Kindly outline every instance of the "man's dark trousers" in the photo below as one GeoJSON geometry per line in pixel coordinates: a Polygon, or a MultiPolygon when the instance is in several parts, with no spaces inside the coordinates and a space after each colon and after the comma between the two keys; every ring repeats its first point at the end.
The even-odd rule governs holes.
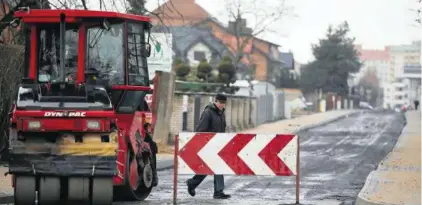
{"type": "MultiPolygon", "coordinates": [[[[217,193],[222,192],[224,189],[224,176],[222,175],[214,175],[214,192],[217,193]]],[[[195,188],[205,179],[207,175],[196,175],[192,178],[191,183],[191,185],[195,188]]]]}
{"type": "MultiPolygon", "coordinates": [[[[226,123],[224,112],[224,109],[220,110],[214,103],[210,103],[210,104],[206,106],[200,117],[200,119],[195,129],[195,132],[204,132],[221,133],[225,133],[226,123]]],[[[223,175],[214,175],[214,197],[221,195],[223,197],[228,197],[223,193],[224,187],[224,179],[223,175]]],[[[187,181],[188,185],[188,189],[194,189],[205,179],[207,175],[195,175],[193,178],[187,181]]]]}

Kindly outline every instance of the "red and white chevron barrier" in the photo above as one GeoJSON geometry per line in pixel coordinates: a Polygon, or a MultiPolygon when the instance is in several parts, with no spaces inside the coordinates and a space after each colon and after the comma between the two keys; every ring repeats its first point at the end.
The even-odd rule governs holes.
{"type": "Polygon", "coordinates": [[[299,203],[299,137],[295,135],[285,134],[252,134],[230,133],[195,133],[185,132],[176,136],[174,175],[174,201],[176,201],[177,195],[177,174],[187,175],[185,174],[193,175],[197,174],[202,175],[214,175],[218,174],[229,175],[251,175],[274,176],[296,176],[296,202],[299,203]]]}

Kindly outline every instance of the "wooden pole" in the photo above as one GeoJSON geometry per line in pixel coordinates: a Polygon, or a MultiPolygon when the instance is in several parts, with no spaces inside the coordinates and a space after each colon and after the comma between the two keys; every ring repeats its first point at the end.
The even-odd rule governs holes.
{"type": "Polygon", "coordinates": [[[179,137],[177,134],[175,137],[175,142],[174,159],[174,166],[173,187],[173,204],[176,205],[177,203],[177,189],[178,171],[178,160],[179,142],[179,137]]]}

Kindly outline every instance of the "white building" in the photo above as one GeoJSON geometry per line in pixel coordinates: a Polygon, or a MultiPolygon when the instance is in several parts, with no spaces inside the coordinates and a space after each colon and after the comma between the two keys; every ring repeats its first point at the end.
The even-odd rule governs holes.
{"type": "Polygon", "coordinates": [[[356,75],[357,80],[359,80],[369,71],[375,72],[380,84],[387,84],[393,81],[393,79],[390,79],[391,74],[391,70],[389,68],[389,64],[390,56],[388,50],[388,49],[381,50],[367,49],[363,49],[361,45],[356,45],[356,48],[360,54],[360,59],[363,65],[359,72],[356,75]]]}
{"type": "Polygon", "coordinates": [[[362,46],[358,45],[355,47],[360,53],[360,58],[363,63],[363,67],[361,68],[360,72],[356,74],[356,84],[362,76],[369,70],[374,71],[380,81],[380,84],[384,92],[383,103],[384,107],[391,107],[405,105],[411,105],[415,99],[420,99],[421,85],[421,41],[415,41],[410,44],[404,45],[387,46],[384,50],[372,50],[362,49],[362,46]]]}
{"type": "Polygon", "coordinates": [[[389,46],[390,54],[390,66],[394,71],[394,78],[403,82],[407,82],[407,86],[405,91],[407,95],[406,104],[413,104],[413,100],[420,100],[421,94],[421,41],[414,41],[410,44],[404,45],[389,46]]]}
{"type": "Polygon", "coordinates": [[[408,88],[409,84],[408,80],[404,79],[395,82],[384,85],[383,84],[384,92],[383,107],[386,108],[392,108],[410,103],[408,93],[406,92],[408,88]]]}
{"type": "Polygon", "coordinates": [[[402,78],[407,80],[408,84],[408,88],[406,91],[409,97],[409,102],[411,105],[413,101],[422,99],[421,98],[421,79],[422,69],[420,64],[418,65],[406,65],[403,69],[403,71],[402,78]]]}
{"type": "Polygon", "coordinates": [[[410,44],[406,45],[400,45],[390,46],[386,49],[388,49],[390,53],[390,69],[394,70],[394,78],[400,78],[404,77],[402,76],[404,72],[404,68],[409,65],[416,65],[416,66],[421,64],[421,41],[415,41],[410,44]]]}

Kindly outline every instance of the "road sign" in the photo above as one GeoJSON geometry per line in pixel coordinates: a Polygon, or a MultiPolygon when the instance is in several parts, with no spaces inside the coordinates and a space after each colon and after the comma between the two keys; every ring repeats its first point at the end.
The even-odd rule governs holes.
{"type": "Polygon", "coordinates": [[[215,133],[181,133],[179,136],[179,144],[180,148],[178,153],[179,159],[178,168],[179,174],[195,174],[212,175],[216,174],[233,175],[254,175],[277,176],[296,176],[297,146],[298,137],[294,135],[262,134],[215,133]]]}
{"type": "Polygon", "coordinates": [[[299,140],[299,136],[288,134],[253,134],[231,133],[196,133],[184,132],[175,137],[175,142],[173,192],[173,203],[177,204],[177,183],[179,174],[185,174],[214,175],[218,174],[229,175],[254,175],[277,176],[295,176],[296,180],[296,204],[299,204],[300,173],[299,140]]]}
{"type": "Polygon", "coordinates": [[[149,75],[151,81],[153,79],[155,75],[155,71],[157,71],[170,72],[171,70],[173,60],[172,39],[172,34],[168,33],[151,33],[151,41],[150,39],[151,47],[151,54],[149,58],[148,59],[148,63],[149,75]]]}

